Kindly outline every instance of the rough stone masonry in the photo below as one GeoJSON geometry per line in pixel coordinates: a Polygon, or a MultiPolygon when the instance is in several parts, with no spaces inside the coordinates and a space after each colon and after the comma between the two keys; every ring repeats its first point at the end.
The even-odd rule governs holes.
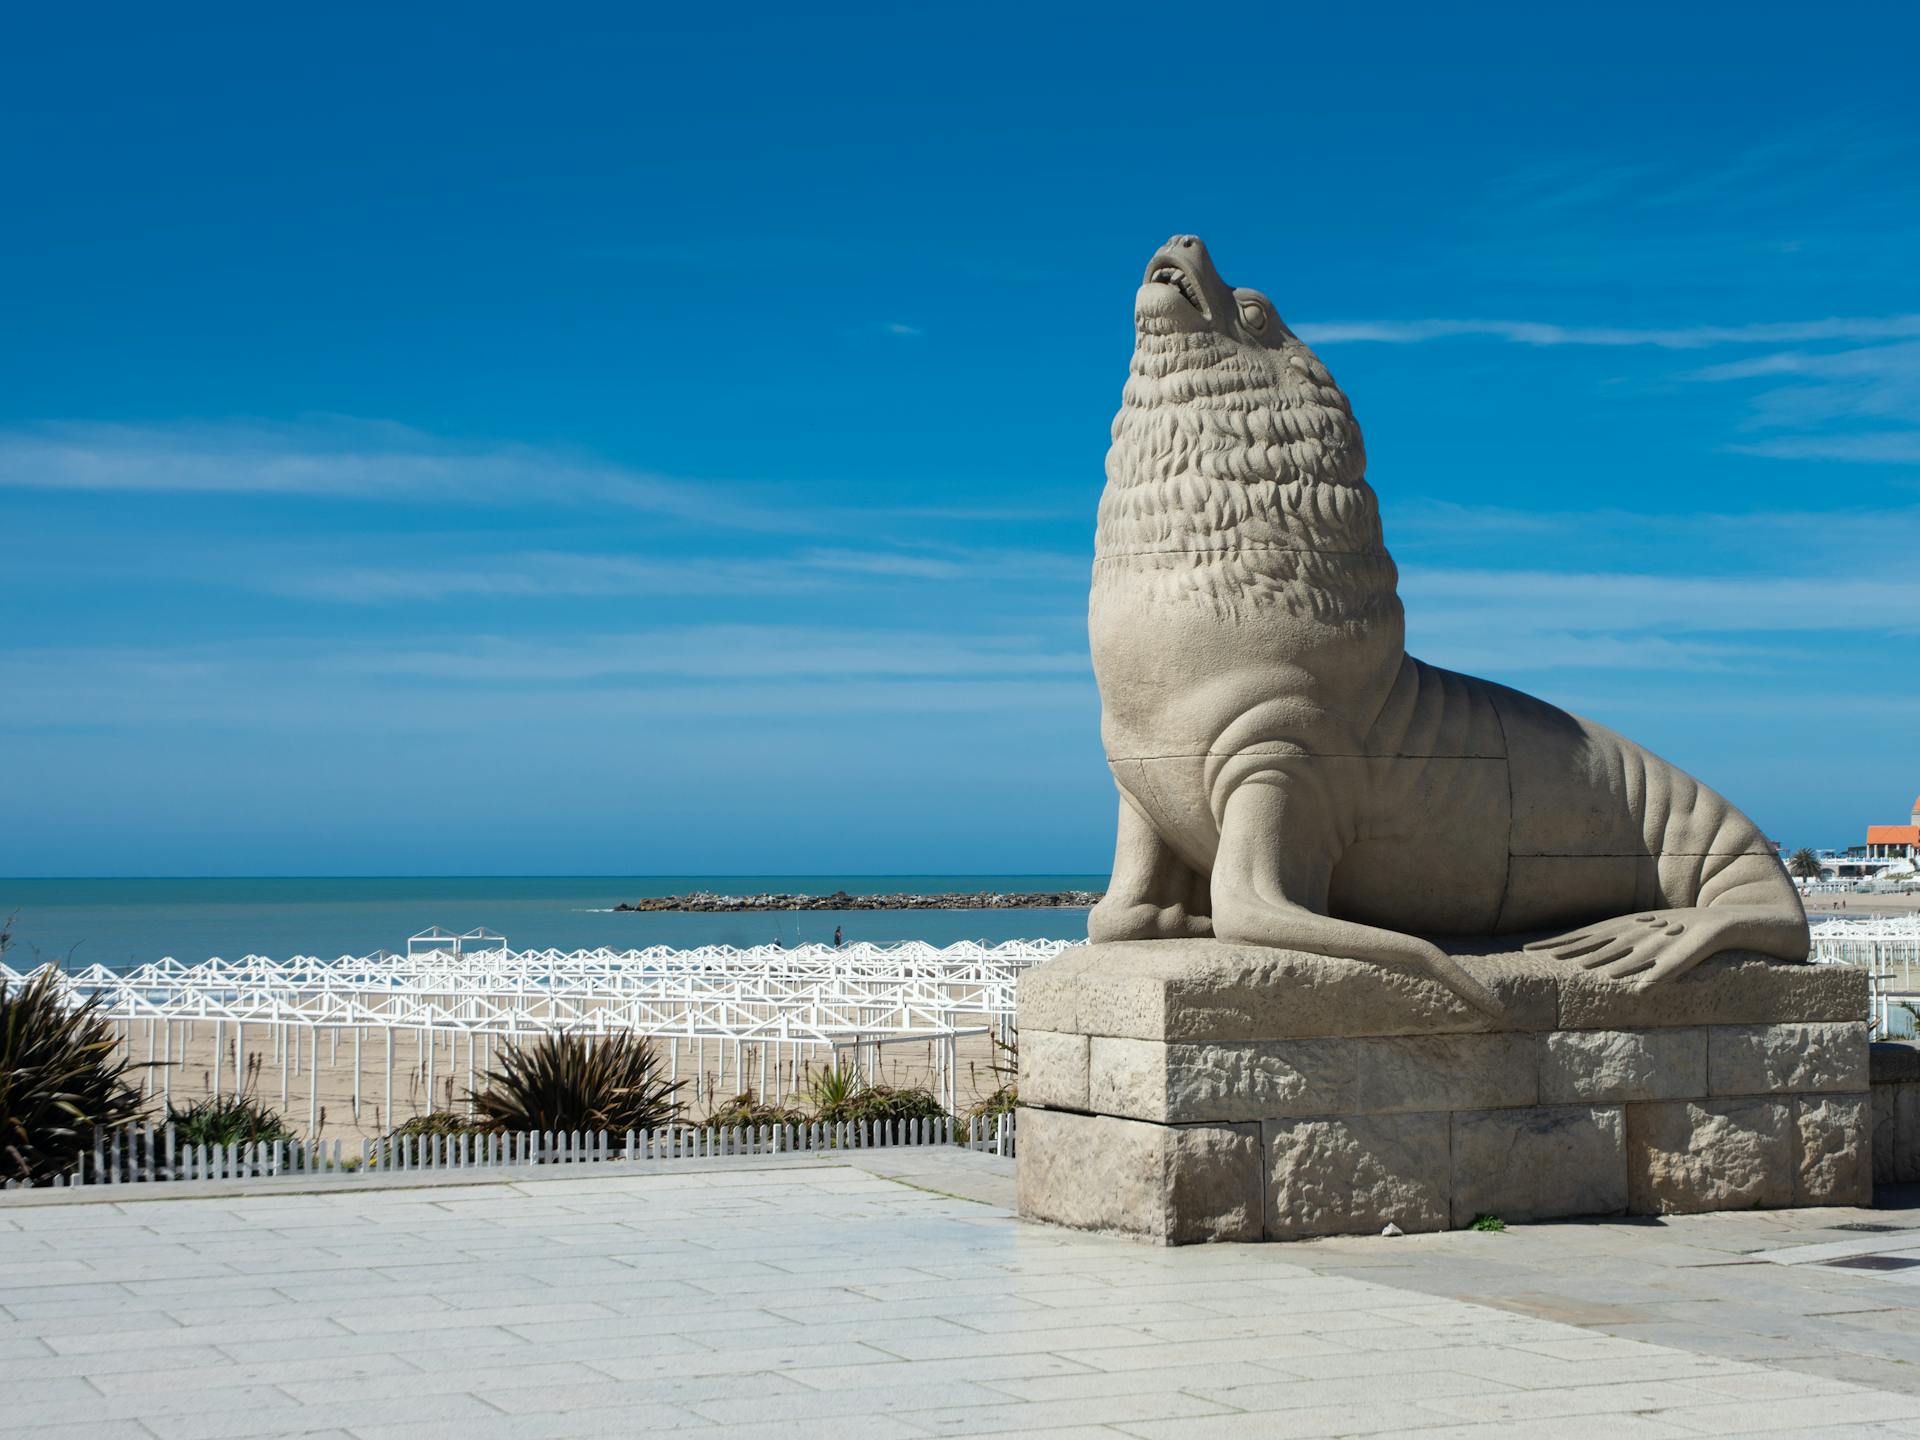
{"type": "Polygon", "coordinates": [[[1019,1208],[1028,1216],[1086,1228],[1131,1231],[1168,1244],[1462,1227],[1489,1213],[1507,1221],[1871,1202],[1873,1175],[1864,971],[1839,966],[1787,965],[1750,955],[1718,955],[1662,988],[1639,989],[1527,952],[1458,959],[1501,1003],[1495,1021],[1434,980],[1383,976],[1366,962],[1193,940],[1085,946],[1035,969],[1021,981],[1019,1208]]]}

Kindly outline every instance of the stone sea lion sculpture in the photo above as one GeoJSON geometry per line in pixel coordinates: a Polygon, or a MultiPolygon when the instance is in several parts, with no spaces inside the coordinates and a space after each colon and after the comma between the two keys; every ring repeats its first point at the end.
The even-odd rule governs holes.
{"type": "Polygon", "coordinates": [[[1432,976],[1486,1011],[1498,1008],[1490,993],[1426,936],[1565,931],[1527,948],[1643,985],[1674,977],[1717,951],[1738,948],[1793,962],[1807,957],[1807,921],[1797,892],[1761,830],[1717,793],[1626,738],[1508,687],[1430,666],[1405,653],[1403,610],[1350,404],[1320,360],[1290,331],[1265,295],[1225,284],[1198,237],[1176,236],[1152,258],[1135,299],[1136,347],[1107,458],[1088,615],[1107,757],[1121,797],[1110,893],[1089,915],[1092,941],[1201,936],[1368,961],[1432,976]]]}

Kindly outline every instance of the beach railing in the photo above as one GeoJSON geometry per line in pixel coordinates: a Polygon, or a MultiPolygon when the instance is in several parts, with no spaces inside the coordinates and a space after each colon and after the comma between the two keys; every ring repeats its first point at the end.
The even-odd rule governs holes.
{"type": "MultiPolygon", "coordinates": [[[[339,1140],[296,1140],[222,1145],[182,1143],[174,1127],[130,1127],[100,1136],[71,1173],[56,1176],[39,1189],[179,1183],[282,1180],[324,1176],[341,1180],[415,1173],[513,1169],[555,1165],[630,1164],[786,1154],[823,1154],[875,1148],[954,1147],[1006,1157],[1015,1154],[1015,1120],[1010,1114],[981,1117],[746,1125],[726,1127],[680,1125],[640,1131],[485,1133],[392,1135],[361,1141],[355,1155],[339,1140]]],[[[37,1188],[16,1179],[5,1190],[37,1188]]]]}

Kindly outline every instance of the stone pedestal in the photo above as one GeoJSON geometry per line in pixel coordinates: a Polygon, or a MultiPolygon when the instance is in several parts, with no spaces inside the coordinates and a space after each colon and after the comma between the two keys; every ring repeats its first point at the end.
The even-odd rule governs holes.
{"type": "Polygon", "coordinates": [[[1366,963],[1200,940],[1091,945],[1033,969],[1020,983],[1019,1208],[1024,1215],[1067,1225],[1134,1232],[1166,1244],[1375,1233],[1390,1222],[1409,1232],[1465,1226],[1484,1213],[1514,1222],[1576,1216],[1871,1202],[1873,1152],[1865,972],[1725,954],[1674,980],[1645,990],[1521,953],[1462,959],[1502,999],[1505,1014],[1492,1023],[1437,984],[1366,963]]]}

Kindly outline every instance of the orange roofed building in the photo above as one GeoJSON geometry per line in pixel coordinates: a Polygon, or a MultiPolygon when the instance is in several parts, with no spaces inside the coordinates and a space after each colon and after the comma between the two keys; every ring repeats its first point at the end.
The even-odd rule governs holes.
{"type": "Polygon", "coordinates": [[[1866,841],[1866,856],[1870,859],[1913,860],[1920,859],[1920,798],[1916,798],[1910,823],[1906,825],[1872,825],[1868,827],[1866,841]]]}

